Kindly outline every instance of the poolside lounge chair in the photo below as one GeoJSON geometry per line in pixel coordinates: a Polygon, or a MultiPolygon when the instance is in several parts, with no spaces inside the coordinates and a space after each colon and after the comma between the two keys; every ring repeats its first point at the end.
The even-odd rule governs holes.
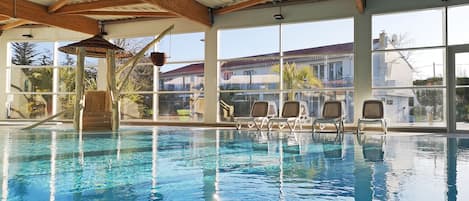
{"type": "Polygon", "coordinates": [[[383,102],[379,100],[365,100],[363,104],[362,116],[363,117],[358,119],[357,126],[357,134],[361,133],[360,132],[360,127],[361,123],[373,123],[377,122],[381,124],[382,130],[383,128],[385,135],[387,132],[387,123],[385,119],[384,118],[384,111],[383,102]]]}
{"type": "Polygon", "coordinates": [[[299,124],[301,130],[302,128],[302,121],[305,121],[308,117],[308,109],[307,104],[303,101],[286,101],[283,105],[282,113],[281,117],[277,118],[271,118],[269,121],[268,126],[269,130],[271,130],[273,126],[274,123],[278,123],[279,128],[282,129],[285,125],[285,124],[289,127],[290,131],[294,131],[297,125],[299,124]]]}
{"type": "MultiPolygon", "coordinates": [[[[313,133],[316,132],[316,124],[319,124],[329,123],[334,125],[337,133],[342,132],[343,134],[344,130],[344,116],[343,105],[341,101],[326,101],[323,106],[322,115],[322,117],[314,120],[312,124],[313,133]]],[[[322,129],[321,125],[318,126],[320,126],[322,129]]]]}
{"type": "Polygon", "coordinates": [[[277,116],[277,108],[275,102],[269,101],[256,101],[252,106],[251,110],[250,117],[235,117],[236,128],[240,130],[243,122],[247,122],[247,126],[250,128],[256,126],[257,130],[262,130],[263,126],[267,124],[270,118],[277,116]]]}

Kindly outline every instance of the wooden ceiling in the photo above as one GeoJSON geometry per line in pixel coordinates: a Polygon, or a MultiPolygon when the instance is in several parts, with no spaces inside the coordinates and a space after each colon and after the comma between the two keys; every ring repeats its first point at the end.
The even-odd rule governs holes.
{"type": "MultiPolygon", "coordinates": [[[[216,15],[226,14],[262,4],[272,4],[272,0],[0,0],[0,32],[27,24],[40,24],[57,27],[94,35],[99,33],[99,22],[145,18],[153,19],[158,18],[170,18],[181,17],[207,26],[211,26],[211,14],[216,15]]],[[[356,6],[361,14],[364,10],[364,0],[355,0],[356,6]]],[[[284,2],[290,0],[281,0],[284,2]]]]}

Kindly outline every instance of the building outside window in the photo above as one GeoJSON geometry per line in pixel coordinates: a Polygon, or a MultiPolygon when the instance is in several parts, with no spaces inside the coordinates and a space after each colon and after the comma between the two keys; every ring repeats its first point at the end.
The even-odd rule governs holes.
{"type": "Polygon", "coordinates": [[[385,109],[387,116],[391,126],[406,126],[410,125],[433,126],[446,126],[444,101],[446,92],[444,55],[445,51],[443,36],[444,28],[443,20],[444,12],[443,8],[436,9],[379,15],[372,16],[373,44],[372,90],[374,96],[385,101],[385,109]],[[434,23],[419,23],[422,19],[430,20],[434,23]]]}
{"type": "MultiPolygon", "coordinates": [[[[259,100],[267,100],[274,101],[279,107],[286,100],[302,100],[308,103],[310,116],[318,117],[323,104],[328,100],[341,100],[346,104],[347,122],[353,122],[353,19],[341,19],[328,21],[285,24],[278,26],[246,28],[220,31],[220,71],[222,72],[228,69],[234,73],[230,80],[220,79],[220,101],[234,109],[234,116],[247,116],[254,101],[259,100]],[[318,35],[302,34],[303,33],[313,33],[325,24],[332,28],[322,31],[318,35]],[[250,50],[242,50],[253,45],[257,47],[256,43],[262,44],[257,52],[250,50]],[[339,37],[327,37],[330,32],[344,33],[339,37]],[[241,47],[239,43],[234,43],[230,41],[246,41],[247,47],[241,47]],[[280,72],[283,72],[284,81],[280,86],[280,72]],[[260,39],[252,36],[265,32],[260,39]],[[282,38],[277,34],[282,31],[282,38]],[[283,49],[278,49],[281,42],[283,49]],[[255,71],[255,74],[249,74],[250,71],[255,71]]],[[[222,107],[220,114],[220,121],[230,121],[233,119],[227,117],[222,107]]]]}

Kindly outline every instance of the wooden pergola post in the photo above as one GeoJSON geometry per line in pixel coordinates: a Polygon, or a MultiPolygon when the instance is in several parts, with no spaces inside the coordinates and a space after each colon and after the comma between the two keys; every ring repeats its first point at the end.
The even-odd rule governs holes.
{"type": "Polygon", "coordinates": [[[84,63],[86,52],[86,51],[84,47],[79,47],[76,49],[77,53],[77,64],[76,68],[75,85],[76,95],[75,99],[74,112],[74,117],[73,121],[74,127],[77,130],[82,130],[82,117],[84,105],[83,97],[84,93],[84,63]]]}
{"type": "Polygon", "coordinates": [[[106,54],[107,62],[107,75],[108,91],[110,92],[111,96],[111,103],[112,119],[111,117],[112,129],[113,131],[117,131],[119,129],[120,123],[120,110],[119,106],[120,98],[120,93],[117,87],[116,78],[116,69],[115,54],[115,50],[111,49],[108,49],[106,54]]]}

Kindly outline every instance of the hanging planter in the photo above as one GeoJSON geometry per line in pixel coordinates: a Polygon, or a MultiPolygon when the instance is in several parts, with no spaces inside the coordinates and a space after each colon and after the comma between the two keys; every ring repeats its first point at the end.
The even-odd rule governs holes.
{"type": "Polygon", "coordinates": [[[166,62],[166,57],[165,53],[161,52],[152,52],[150,58],[151,56],[152,63],[157,66],[163,66],[166,62]]]}

